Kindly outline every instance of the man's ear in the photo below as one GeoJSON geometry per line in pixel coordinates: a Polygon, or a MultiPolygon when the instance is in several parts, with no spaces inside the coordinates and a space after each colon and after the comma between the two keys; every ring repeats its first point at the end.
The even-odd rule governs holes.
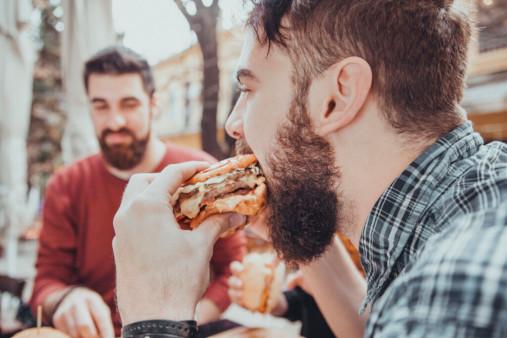
{"type": "Polygon", "coordinates": [[[364,59],[357,57],[348,57],[329,69],[324,77],[327,88],[325,88],[327,100],[322,103],[320,117],[320,126],[322,135],[326,135],[347,125],[353,121],[363,106],[368,96],[371,87],[372,79],[372,74],[370,66],[364,59]]]}
{"type": "Polygon", "coordinates": [[[159,105],[160,101],[160,97],[158,92],[154,92],[150,100],[150,105],[152,113],[152,119],[154,120],[158,118],[160,114],[160,109],[159,105]]]}

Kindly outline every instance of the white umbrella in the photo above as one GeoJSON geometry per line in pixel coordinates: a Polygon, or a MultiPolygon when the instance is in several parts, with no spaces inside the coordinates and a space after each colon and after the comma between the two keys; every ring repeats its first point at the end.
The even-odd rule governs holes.
{"type": "Polygon", "coordinates": [[[84,62],[98,50],[114,43],[115,39],[112,17],[112,0],[63,0],[63,6],[64,12],[63,16],[64,28],[62,39],[62,75],[66,101],[67,121],[62,140],[62,157],[64,162],[68,163],[76,159],[96,152],[98,148],[89,113],[82,76],[84,62]]]}
{"type": "Polygon", "coordinates": [[[30,0],[1,0],[0,5],[0,163],[0,227],[6,227],[6,241],[7,271],[10,275],[15,274],[16,240],[23,225],[26,205],[27,179],[27,160],[26,143],[28,131],[32,96],[33,67],[35,58],[35,54],[27,32],[32,11],[32,5],[30,0]]]}

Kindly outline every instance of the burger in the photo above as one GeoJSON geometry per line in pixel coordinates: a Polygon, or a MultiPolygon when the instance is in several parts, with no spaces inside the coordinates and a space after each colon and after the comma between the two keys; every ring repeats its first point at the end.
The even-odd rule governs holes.
{"type": "Polygon", "coordinates": [[[176,218],[183,228],[194,229],[206,218],[215,214],[233,212],[252,217],[258,214],[265,204],[267,189],[264,178],[256,157],[252,154],[241,155],[218,162],[205,170],[197,173],[185,182],[173,195],[171,204],[176,218]]]}
{"type": "Polygon", "coordinates": [[[250,253],[243,258],[243,269],[239,276],[243,283],[243,293],[241,301],[241,305],[253,312],[270,313],[276,305],[282,293],[282,288],[285,277],[285,267],[284,263],[277,259],[272,255],[268,253],[250,253]]]}
{"type": "Polygon", "coordinates": [[[70,338],[70,336],[61,331],[58,330],[53,328],[47,327],[42,327],[40,328],[31,328],[23,330],[11,337],[14,338],[70,338]]]}

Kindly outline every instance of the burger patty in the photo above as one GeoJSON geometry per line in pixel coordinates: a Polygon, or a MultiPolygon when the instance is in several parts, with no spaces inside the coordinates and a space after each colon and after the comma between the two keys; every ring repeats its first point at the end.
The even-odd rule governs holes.
{"type": "MultiPolygon", "coordinates": [[[[237,189],[246,188],[249,186],[244,182],[238,180],[242,177],[253,175],[257,178],[258,172],[258,167],[256,171],[251,167],[246,168],[238,170],[227,174],[226,181],[218,183],[205,184],[206,192],[203,199],[205,202],[212,201],[217,197],[223,194],[237,190],[237,189]]],[[[184,200],[189,198],[193,196],[199,192],[198,187],[189,192],[182,192],[178,195],[180,200],[184,200]]]]}
{"type": "Polygon", "coordinates": [[[237,190],[245,188],[244,190],[247,192],[250,190],[248,184],[242,181],[235,181],[231,182],[228,182],[219,186],[217,189],[210,190],[206,192],[200,205],[205,205],[209,203],[214,201],[218,197],[226,197],[227,195],[236,194],[237,190]]]}
{"type": "MultiPolygon", "coordinates": [[[[200,204],[201,206],[209,203],[213,201],[218,197],[228,194],[233,193],[238,189],[249,188],[248,184],[243,181],[227,181],[222,183],[206,185],[207,190],[203,197],[200,204]],[[209,188],[215,186],[214,190],[209,188]]],[[[184,200],[190,198],[198,193],[200,191],[197,189],[195,189],[190,192],[186,193],[180,193],[179,199],[184,200]]]]}

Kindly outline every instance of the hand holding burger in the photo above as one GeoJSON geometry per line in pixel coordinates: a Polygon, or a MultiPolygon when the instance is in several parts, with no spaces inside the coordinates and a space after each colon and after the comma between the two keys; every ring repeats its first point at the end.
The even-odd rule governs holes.
{"type": "Polygon", "coordinates": [[[232,301],[253,312],[270,313],[279,305],[278,303],[282,298],[282,288],[285,278],[285,265],[273,255],[269,253],[251,253],[244,257],[243,263],[235,262],[231,263],[231,270],[233,274],[229,281],[230,288],[229,293],[232,301]]]}
{"type": "Polygon", "coordinates": [[[199,162],[188,162],[167,166],[160,174],[138,174],[131,177],[123,196],[122,202],[113,222],[115,230],[113,245],[116,267],[116,282],[117,302],[123,325],[143,320],[163,317],[175,320],[190,320],[194,318],[196,306],[207,286],[210,279],[209,263],[213,253],[213,246],[221,233],[245,223],[244,215],[229,213],[211,216],[193,231],[182,230],[175,217],[171,203],[172,197],[183,183],[197,172],[206,169],[209,165],[199,162]]]}

